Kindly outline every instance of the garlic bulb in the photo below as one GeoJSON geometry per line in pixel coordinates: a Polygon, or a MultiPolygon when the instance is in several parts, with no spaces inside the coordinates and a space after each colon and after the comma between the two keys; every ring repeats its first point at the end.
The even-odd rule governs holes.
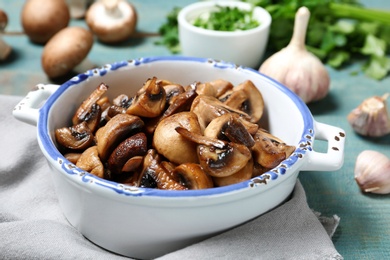
{"type": "Polygon", "coordinates": [[[325,97],[329,91],[330,79],[328,72],[322,62],[313,54],[306,50],[305,43],[306,32],[310,16],[310,12],[305,6],[298,9],[295,18],[294,29],[292,38],[288,46],[277,52],[270,57],[260,66],[259,71],[260,72],[278,81],[283,84],[294,92],[306,103],[319,100],[325,97]]]}
{"type": "Polygon", "coordinates": [[[387,93],[381,97],[375,96],[367,99],[362,102],[358,107],[351,111],[347,118],[348,121],[354,130],[358,133],[364,136],[379,137],[383,136],[390,133],[390,119],[388,113],[386,104],[386,100],[390,93],[387,93]]]}
{"type": "Polygon", "coordinates": [[[386,194],[390,193],[390,159],[383,154],[379,152],[370,150],[365,150],[359,154],[356,160],[355,168],[354,172],[355,180],[363,192],[368,192],[380,194],[386,194]]]}

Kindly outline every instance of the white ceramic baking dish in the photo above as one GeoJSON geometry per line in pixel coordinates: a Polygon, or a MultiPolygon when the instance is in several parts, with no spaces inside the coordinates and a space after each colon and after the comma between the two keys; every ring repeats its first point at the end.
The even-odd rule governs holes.
{"type": "Polygon", "coordinates": [[[63,213],[72,225],[91,241],[104,248],[123,255],[139,258],[153,258],[178,249],[248,221],[272,209],[284,201],[291,194],[300,171],[335,171],[343,165],[345,134],[342,129],[315,121],[307,106],[292,92],[277,82],[251,69],[239,67],[232,64],[206,59],[174,56],[172,57],[153,57],[119,62],[86,72],[75,77],[61,85],[39,84],[20,101],[13,111],[14,116],[21,121],[37,126],[37,137],[39,145],[52,170],[51,174],[63,213]],[[262,93],[265,104],[265,112],[262,121],[269,131],[289,144],[297,146],[295,152],[276,167],[260,176],[234,185],[201,190],[173,191],[132,187],[102,179],[81,170],[64,158],[57,148],[53,130],[70,124],[70,119],[81,102],[102,82],[110,86],[109,94],[111,99],[122,93],[134,94],[145,81],[152,76],[186,85],[198,81],[209,81],[220,78],[230,81],[235,85],[250,79],[262,93]],[[328,147],[326,152],[316,152],[313,148],[317,140],[326,140],[328,147]]]}

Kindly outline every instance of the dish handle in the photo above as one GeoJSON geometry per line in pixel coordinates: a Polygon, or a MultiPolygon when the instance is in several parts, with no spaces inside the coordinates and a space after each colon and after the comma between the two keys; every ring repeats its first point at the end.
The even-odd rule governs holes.
{"type": "Polygon", "coordinates": [[[340,169],[342,167],[344,160],[345,132],[345,131],[340,128],[322,123],[314,122],[315,128],[315,139],[327,141],[328,145],[326,153],[312,151],[307,154],[308,158],[306,162],[301,169],[303,171],[332,171],[340,169]]]}
{"type": "Polygon", "coordinates": [[[36,126],[38,121],[39,115],[39,109],[44,103],[59,87],[59,85],[49,84],[38,84],[35,88],[28,93],[15,107],[13,111],[13,116],[20,121],[36,126]]]}

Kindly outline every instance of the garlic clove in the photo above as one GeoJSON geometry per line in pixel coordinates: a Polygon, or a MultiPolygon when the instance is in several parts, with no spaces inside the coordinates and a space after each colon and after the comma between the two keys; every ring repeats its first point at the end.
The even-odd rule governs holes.
{"type": "Polygon", "coordinates": [[[359,186],[362,191],[367,193],[386,194],[390,194],[390,159],[385,155],[379,152],[370,150],[365,150],[359,154],[356,160],[354,174],[355,180],[359,186]]]}
{"type": "Polygon", "coordinates": [[[347,119],[353,129],[359,134],[364,136],[379,137],[386,135],[390,133],[390,118],[388,113],[386,104],[386,100],[390,93],[385,93],[382,97],[376,96],[367,99],[362,102],[358,107],[354,109],[348,114],[347,119]]]}
{"type": "Polygon", "coordinates": [[[300,7],[297,12],[295,19],[293,35],[289,44],[285,48],[269,57],[260,67],[258,71],[278,81],[290,89],[295,93],[306,103],[308,103],[322,99],[327,95],[330,87],[330,76],[324,65],[320,60],[320,59],[308,51],[305,46],[305,38],[310,16],[310,11],[305,7],[300,7]]]}

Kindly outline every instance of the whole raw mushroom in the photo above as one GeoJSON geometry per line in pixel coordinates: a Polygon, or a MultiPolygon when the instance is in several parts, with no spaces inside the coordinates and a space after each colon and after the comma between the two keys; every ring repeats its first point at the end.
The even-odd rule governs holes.
{"type": "MultiPolygon", "coordinates": [[[[8,58],[12,50],[12,49],[0,36],[0,61],[4,60],[8,58]]],[[[0,34],[4,32],[6,25],[7,27],[8,21],[8,17],[6,13],[2,10],[0,8],[0,34]]]]}
{"type": "Polygon", "coordinates": [[[52,36],[62,29],[68,26],[70,19],[70,13],[67,5],[65,0],[52,0],[48,1],[44,0],[27,0],[24,5],[22,10],[21,17],[21,21],[24,31],[31,41],[41,44],[45,44],[52,36]]]}
{"type": "Polygon", "coordinates": [[[49,78],[57,78],[73,71],[81,72],[94,67],[86,58],[93,45],[93,36],[91,32],[81,27],[68,27],[63,29],[56,34],[48,41],[43,50],[41,61],[43,69],[49,78]]]}
{"type": "Polygon", "coordinates": [[[98,38],[101,42],[108,43],[118,43],[126,40],[134,33],[137,22],[137,14],[134,6],[125,0],[101,0],[93,3],[87,11],[85,19],[90,29],[98,38]]]}

